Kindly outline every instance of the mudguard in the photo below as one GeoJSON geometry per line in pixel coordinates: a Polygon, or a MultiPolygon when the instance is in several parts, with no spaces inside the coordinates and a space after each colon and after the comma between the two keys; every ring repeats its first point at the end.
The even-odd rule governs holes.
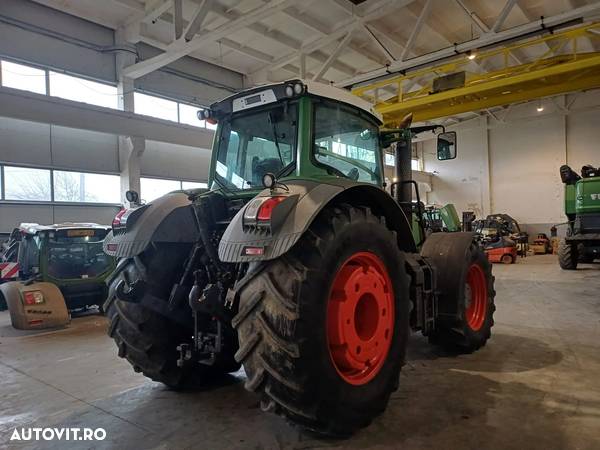
{"type": "Polygon", "coordinates": [[[317,182],[305,180],[297,180],[286,182],[285,187],[278,187],[272,191],[265,189],[236,214],[223,235],[219,244],[219,258],[224,262],[248,262],[274,259],[286,253],[301,238],[322,209],[335,202],[341,202],[369,206],[375,213],[385,216],[389,227],[397,232],[399,246],[403,251],[416,252],[416,247],[412,237],[409,222],[399,206],[385,191],[373,185],[361,184],[341,178],[334,183],[317,182]],[[270,229],[250,225],[244,222],[244,214],[252,208],[257,208],[265,197],[282,196],[288,197],[273,210],[270,229]]]}
{"type": "Polygon", "coordinates": [[[151,242],[160,243],[192,243],[197,241],[199,235],[189,194],[183,191],[176,191],[165,195],[151,202],[128,211],[125,215],[125,227],[114,229],[106,236],[103,246],[104,252],[111,256],[118,257],[134,257],[143,252],[151,242]]]}
{"type": "Polygon", "coordinates": [[[21,282],[16,281],[6,283],[0,286],[0,289],[6,300],[10,314],[12,324],[14,328],[22,330],[44,329],[65,326],[70,322],[70,318],[63,295],[57,286],[51,283],[45,282],[35,282],[26,284],[21,282]],[[34,293],[41,302],[32,304],[26,304],[25,299],[28,292],[34,293]]]}

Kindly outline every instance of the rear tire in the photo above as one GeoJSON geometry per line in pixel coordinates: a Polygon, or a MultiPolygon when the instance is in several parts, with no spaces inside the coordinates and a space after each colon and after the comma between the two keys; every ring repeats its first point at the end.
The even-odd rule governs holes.
{"type": "Polygon", "coordinates": [[[446,301],[458,306],[458,310],[453,317],[440,316],[436,322],[436,326],[429,336],[429,342],[451,351],[458,351],[462,353],[471,353],[483,347],[491,336],[491,329],[494,324],[495,301],[494,279],[492,272],[492,267],[485,253],[474,241],[467,250],[463,262],[457,261],[458,267],[462,267],[457,277],[459,281],[451,286],[438,286],[439,291],[448,292],[440,301],[446,301]]]}
{"type": "Polygon", "coordinates": [[[504,254],[501,258],[501,262],[504,264],[510,264],[514,263],[514,258],[512,255],[508,254],[504,254]]]}
{"type": "Polygon", "coordinates": [[[231,328],[223,327],[225,334],[225,349],[216,365],[212,366],[191,363],[183,367],[177,365],[179,354],[177,346],[183,343],[192,345],[193,319],[191,309],[189,313],[189,324],[185,325],[144,306],[144,293],[139,303],[119,300],[115,294],[117,284],[124,278],[129,282],[140,280],[145,284],[145,292],[150,292],[155,296],[164,296],[173,284],[172,277],[165,276],[165,270],[157,274],[153,269],[157,260],[162,261],[165,267],[181,267],[182,263],[172,266],[166,251],[155,251],[146,256],[143,271],[147,270],[145,278],[140,273],[140,260],[130,259],[119,271],[118,275],[112,277],[109,288],[109,297],[103,306],[109,321],[108,333],[117,346],[119,356],[126,359],[133,367],[134,371],[143,373],[147,377],[175,389],[200,386],[225,373],[238,371],[240,365],[232,358],[237,348],[237,337],[231,328]],[[152,280],[156,283],[161,283],[160,290],[152,284],[146,284],[145,279],[152,280]]]}
{"type": "Polygon", "coordinates": [[[576,245],[571,244],[562,239],[560,242],[558,252],[558,259],[560,267],[564,270],[576,270],[578,262],[578,254],[576,245]]]}
{"type": "Polygon", "coordinates": [[[239,312],[232,322],[238,332],[240,347],[235,359],[243,363],[248,379],[245,385],[246,389],[262,394],[262,409],[275,412],[298,424],[318,433],[334,436],[346,436],[367,425],[386,408],[391,393],[397,389],[400,369],[404,361],[409,329],[409,303],[408,282],[403,255],[396,246],[396,234],[386,227],[384,219],[377,217],[367,208],[340,205],[326,208],[290,252],[279,258],[250,268],[248,275],[236,286],[240,296],[239,312]],[[387,288],[380,290],[378,281],[362,284],[371,274],[387,288]],[[378,297],[365,291],[372,285],[378,297]],[[352,305],[352,318],[343,315],[352,305]],[[389,303],[392,307],[386,312],[381,306],[389,303]],[[361,342],[366,343],[361,357],[361,342]]]}

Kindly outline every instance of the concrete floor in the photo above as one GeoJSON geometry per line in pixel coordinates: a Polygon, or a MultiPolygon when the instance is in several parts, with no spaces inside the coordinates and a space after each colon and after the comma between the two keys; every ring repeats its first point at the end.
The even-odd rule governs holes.
{"type": "MultiPolygon", "coordinates": [[[[243,372],[227,378],[223,384],[202,392],[175,393],[134,373],[126,362],[116,357],[114,345],[105,334],[105,319],[97,315],[74,319],[69,329],[45,333],[24,333],[11,329],[7,313],[0,313],[0,446],[6,445],[14,427],[104,427],[108,433],[105,442],[80,443],[80,448],[268,448],[353,448],[536,449],[600,449],[600,265],[584,265],[576,272],[561,272],[553,256],[535,256],[511,266],[495,265],[498,307],[493,338],[483,350],[473,355],[454,357],[438,353],[419,335],[413,336],[409,348],[409,363],[402,372],[400,388],[393,396],[385,414],[348,441],[320,440],[287,425],[280,418],[260,412],[257,398],[243,389],[243,372]]],[[[20,448],[75,448],[60,441],[17,446],[20,448]]]]}

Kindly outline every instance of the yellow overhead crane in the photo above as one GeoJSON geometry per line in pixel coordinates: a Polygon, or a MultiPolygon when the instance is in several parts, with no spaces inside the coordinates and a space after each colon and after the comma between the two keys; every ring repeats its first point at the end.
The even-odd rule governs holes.
{"type": "Polygon", "coordinates": [[[406,114],[413,112],[413,121],[424,121],[549,96],[593,88],[600,88],[600,52],[589,51],[585,52],[580,51],[585,39],[588,49],[594,49],[594,43],[600,45],[600,23],[593,24],[483,52],[461,55],[459,59],[434,67],[430,67],[355,88],[351,92],[375,104],[375,108],[383,115],[384,126],[395,127],[406,114]],[[523,63],[523,54],[536,53],[537,57],[529,62],[523,63]]]}

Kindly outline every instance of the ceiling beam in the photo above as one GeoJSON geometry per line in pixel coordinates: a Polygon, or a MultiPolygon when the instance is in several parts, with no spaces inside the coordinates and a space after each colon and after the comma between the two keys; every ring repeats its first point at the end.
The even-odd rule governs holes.
{"type": "Polygon", "coordinates": [[[396,61],[388,67],[375,70],[338,82],[335,86],[346,87],[379,77],[388,75],[392,72],[406,71],[416,67],[421,67],[434,64],[446,59],[454,57],[458,54],[476,50],[485,47],[495,45],[510,39],[518,39],[536,32],[544,33],[553,27],[578,19],[583,19],[590,15],[600,13],[600,1],[549,17],[545,17],[543,21],[537,20],[496,33],[485,34],[476,39],[471,40],[410,59],[406,61],[396,61]]]}
{"type": "MultiPolygon", "coordinates": [[[[330,30],[327,26],[314,19],[303,14],[300,10],[293,6],[284,12],[288,17],[315,32],[324,36],[328,34],[330,30]]],[[[350,42],[347,47],[370,61],[378,65],[384,65],[387,61],[382,60],[372,53],[351,42],[350,42]]]]}
{"type": "Polygon", "coordinates": [[[185,39],[187,42],[191,41],[194,36],[200,31],[202,24],[211,8],[212,0],[202,0],[198,6],[195,13],[193,18],[187,27],[185,33],[185,39]]]}
{"type": "Polygon", "coordinates": [[[465,4],[463,0],[454,0],[462,10],[473,24],[479,29],[481,33],[489,32],[491,30],[487,26],[479,17],[475,12],[470,10],[465,4]]]}
{"type": "Polygon", "coordinates": [[[184,40],[177,40],[168,45],[167,49],[164,53],[124,68],[122,75],[135,79],[145,75],[183,57],[207,44],[228,36],[250,25],[266,18],[292,5],[294,0],[271,0],[270,2],[247,13],[235,20],[226,23],[212,30],[197,36],[188,42],[184,40]]]}
{"type": "MultiPolygon", "coordinates": [[[[252,31],[277,43],[282,44],[296,51],[301,51],[302,43],[291,37],[277,30],[272,30],[260,23],[255,23],[247,27],[252,31]]],[[[210,11],[228,20],[234,20],[241,16],[241,14],[227,9],[215,3],[210,11]]],[[[335,61],[331,67],[350,76],[356,75],[356,70],[342,63],[335,61]]],[[[315,51],[309,56],[317,62],[322,63],[328,58],[325,54],[319,51],[315,51]]],[[[310,5],[310,0],[305,3],[310,5]]]]}
{"type": "Polygon", "coordinates": [[[317,72],[313,76],[313,81],[320,79],[327,71],[330,67],[334,60],[338,58],[344,48],[347,46],[353,35],[354,30],[350,30],[347,34],[339,43],[332,53],[317,72]]]}
{"type": "Polygon", "coordinates": [[[369,21],[375,20],[383,15],[388,14],[390,10],[402,7],[410,3],[415,0],[381,0],[372,3],[369,12],[361,16],[352,16],[342,22],[330,33],[313,39],[302,45],[301,49],[276,59],[271,65],[260,69],[250,74],[251,76],[255,76],[261,72],[272,71],[297,60],[302,53],[309,54],[326,46],[339,39],[347,33],[350,27],[356,27],[369,21]]]}
{"type": "Polygon", "coordinates": [[[387,48],[375,35],[366,24],[362,23],[361,28],[369,38],[374,45],[389,62],[393,61],[396,59],[394,56],[387,48]]]}
{"type": "Polygon", "coordinates": [[[503,25],[506,19],[510,13],[515,4],[517,0],[507,0],[496,20],[492,26],[490,31],[494,33],[498,32],[503,25]]]}
{"type": "Polygon", "coordinates": [[[174,20],[175,40],[180,39],[183,33],[183,0],[173,0],[174,10],[174,20]]]}
{"type": "Polygon", "coordinates": [[[426,0],[425,4],[419,16],[418,17],[400,58],[401,61],[405,60],[411,51],[422,28],[431,10],[432,0],[426,0]]]}
{"type": "Polygon", "coordinates": [[[163,14],[169,10],[173,5],[173,0],[153,0],[155,1],[148,2],[145,6],[145,15],[142,20],[142,21],[147,23],[154,22],[163,14]]]}

